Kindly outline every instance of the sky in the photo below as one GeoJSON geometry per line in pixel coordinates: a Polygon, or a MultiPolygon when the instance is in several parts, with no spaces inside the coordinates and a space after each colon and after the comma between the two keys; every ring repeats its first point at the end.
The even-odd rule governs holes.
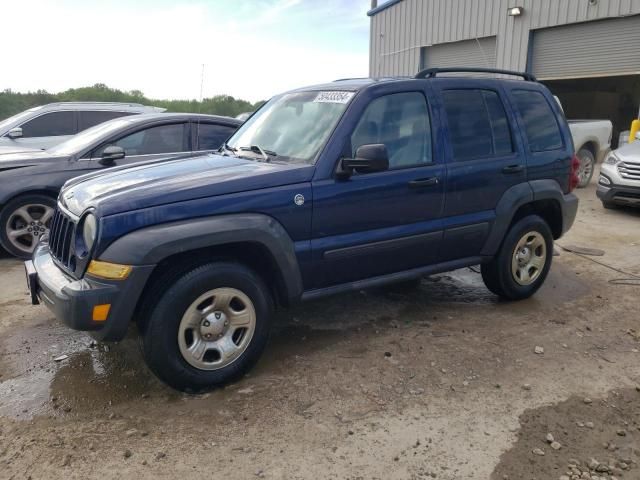
{"type": "Polygon", "coordinates": [[[251,101],[262,100],[285,90],[344,77],[368,76],[369,18],[365,15],[370,6],[370,0],[20,0],[2,2],[2,22],[0,40],[4,53],[0,66],[0,88],[23,92],[41,89],[53,92],[100,83],[123,90],[141,90],[147,97],[163,99],[198,99],[202,90],[204,98],[223,93],[251,101]]]}

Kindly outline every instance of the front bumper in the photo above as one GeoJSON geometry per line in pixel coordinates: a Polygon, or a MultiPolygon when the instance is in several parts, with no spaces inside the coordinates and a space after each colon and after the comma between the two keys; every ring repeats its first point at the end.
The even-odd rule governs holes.
{"type": "Polygon", "coordinates": [[[99,340],[114,341],[122,339],[126,333],[141,293],[154,266],[135,266],[126,280],[120,281],[99,280],[86,275],[81,279],[74,279],[61,270],[54,262],[46,243],[41,243],[36,247],[32,260],[25,262],[25,269],[33,303],[42,302],[58,319],[71,328],[77,330],[89,331],[93,337],[99,340]],[[105,321],[93,321],[93,306],[110,304],[109,313],[105,321]]]}
{"type": "Polygon", "coordinates": [[[607,185],[598,184],[596,193],[599,198],[604,202],[630,206],[640,207],[640,186],[635,187],[631,186],[622,186],[613,184],[607,185]]]}

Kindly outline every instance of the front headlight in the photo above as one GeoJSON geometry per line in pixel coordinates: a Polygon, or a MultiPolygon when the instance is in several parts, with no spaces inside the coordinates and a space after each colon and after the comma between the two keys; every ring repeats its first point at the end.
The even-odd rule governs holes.
{"type": "Polygon", "coordinates": [[[85,218],[83,224],[83,238],[86,249],[89,251],[91,250],[95,241],[97,232],[97,221],[95,216],[90,213],[85,218]]]}
{"type": "Polygon", "coordinates": [[[619,158],[612,152],[607,155],[607,156],[604,163],[611,165],[615,165],[620,162],[619,158]]]}

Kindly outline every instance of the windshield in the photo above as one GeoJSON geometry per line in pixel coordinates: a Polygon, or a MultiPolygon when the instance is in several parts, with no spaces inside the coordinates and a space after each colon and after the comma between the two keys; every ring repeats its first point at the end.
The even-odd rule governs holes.
{"type": "Polygon", "coordinates": [[[130,119],[122,118],[111,120],[87,129],[65,141],[47,150],[54,155],[73,155],[93,146],[97,141],[101,140],[106,136],[130,123],[130,119]]]}
{"type": "Polygon", "coordinates": [[[30,116],[33,112],[38,110],[42,108],[41,106],[37,107],[34,107],[19,113],[8,118],[0,122],[0,132],[1,132],[8,127],[25,118],[30,116]]]}
{"type": "Polygon", "coordinates": [[[249,119],[227,142],[227,146],[236,151],[238,155],[252,154],[259,157],[263,151],[272,161],[283,162],[301,162],[313,164],[317,155],[336,125],[355,92],[336,91],[332,92],[322,91],[311,91],[284,94],[273,98],[249,119]]]}

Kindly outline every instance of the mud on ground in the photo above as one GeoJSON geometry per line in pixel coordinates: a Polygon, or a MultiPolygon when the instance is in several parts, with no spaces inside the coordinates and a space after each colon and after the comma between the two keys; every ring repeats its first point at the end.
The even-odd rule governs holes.
{"type": "MultiPolygon", "coordinates": [[[[595,473],[600,478],[640,479],[640,391],[640,317],[638,313],[639,286],[610,284],[610,280],[624,276],[583,257],[560,250],[545,286],[532,299],[515,303],[500,301],[485,289],[477,272],[467,269],[425,279],[417,290],[401,293],[382,290],[360,292],[305,304],[280,313],[267,351],[255,370],[244,379],[224,389],[200,396],[181,395],[159,383],[146,369],[138,351],[134,331],[118,345],[93,345],[88,335],[63,328],[44,308],[29,306],[21,263],[7,257],[0,259],[0,478],[180,478],[489,479],[557,479],[570,471],[570,461],[577,460],[586,471],[591,458],[619,470],[595,473]],[[549,432],[562,447],[556,451],[545,438],[549,432]],[[534,449],[544,450],[544,456],[533,454],[534,449]]],[[[604,211],[592,186],[580,192],[580,212],[573,230],[557,243],[604,249],[606,255],[592,259],[640,275],[640,211],[604,211]]]]}

